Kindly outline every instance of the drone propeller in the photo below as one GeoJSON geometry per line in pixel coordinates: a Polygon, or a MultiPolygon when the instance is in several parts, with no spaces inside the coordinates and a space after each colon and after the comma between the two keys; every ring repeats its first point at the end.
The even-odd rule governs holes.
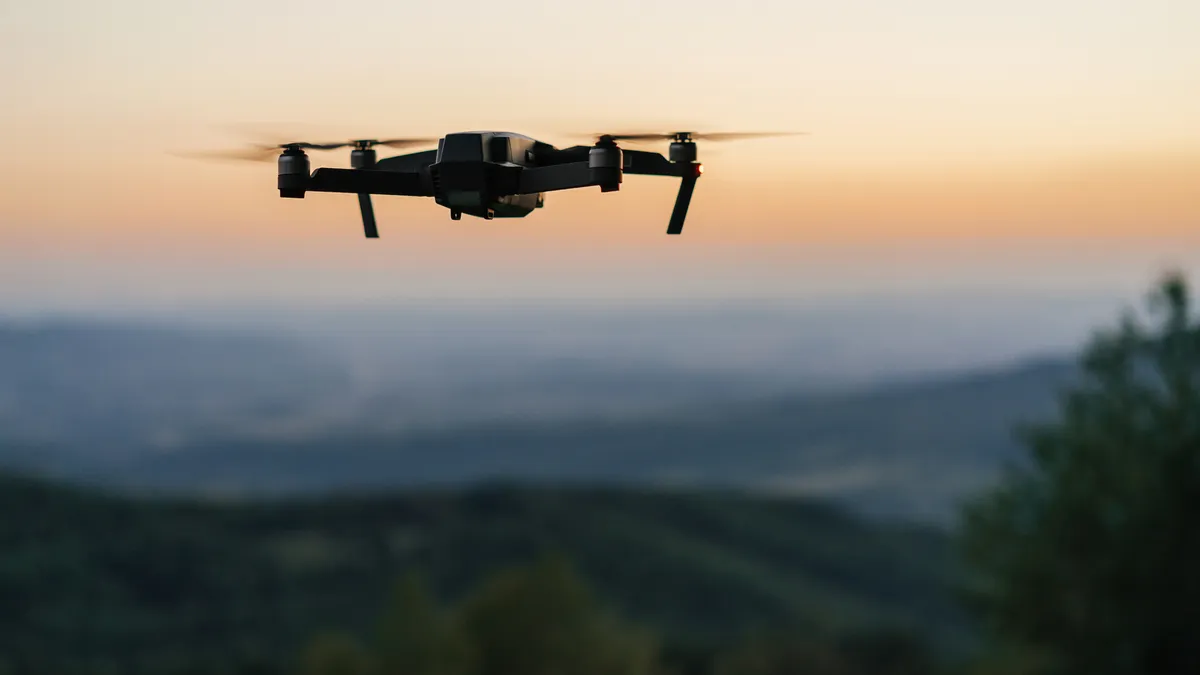
{"type": "Polygon", "coordinates": [[[627,140],[632,141],[647,141],[662,140],[685,141],[703,140],[714,141],[726,141],[759,138],[804,135],[808,132],[708,132],[681,131],[677,132],[612,133],[587,134],[598,142],[627,140]]]}
{"type": "Polygon", "coordinates": [[[400,138],[380,140],[371,139],[351,141],[345,145],[353,146],[363,149],[367,149],[371,147],[380,146],[395,148],[402,148],[417,145],[425,145],[439,142],[437,138],[430,138],[400,138]]]}
{"type": "Polygon", "coordinates": [[[175,153],[190,157],[258,161],[267,161],[275,159],[282,150],[296,149],[326,151],[349,147],[363,150],[378,146],[399,148],[436,143],[437,138],[395,138],[382,140],[366,139],[334,143],[295,142],[275,144],[254,144],[246,148],[234,150],[203,152],[175,153]]]}

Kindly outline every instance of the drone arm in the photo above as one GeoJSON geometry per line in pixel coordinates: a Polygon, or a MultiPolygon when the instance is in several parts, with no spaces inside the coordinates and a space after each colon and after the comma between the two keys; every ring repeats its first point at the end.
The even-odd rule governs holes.
{"type": "Polygon", "coordinates": [[[682,176],[688,165],[670,162],[667,158],[660,154],[651,152],[632,150],[623,150],[624,163],[623,172],[632,175],[682,176]]]}
{"type": "Polygon", "coordinates": [[[521,169],[518,180],[518,194],[532,194],[593,186],[598,184],[593,180],[592,173],[587,161],[582,161],[539,167],[521,169]]]}
{"type": "Polygon", "coordinates": [[[346,169],[320,168],[313,172],[305,189],[311,192],[325,192],[411,196],[432,196],[432,192],[427,186],[420,173],[411,172],[386,171],[367,169],[346,169]]]}
{"type": "Polygon", "coordinates": [[[437,150],[427,150],[418,152],[395,156],[377,160],[372,168],[380,170],[403,172],[418,172],[436,161],[437,150]]]}
{"type": "MultiPolygon", "coordinates": [[[[660,154],[640,151],[624,151],[623,173],[634,175],[655,175],[681,178],[681,182],[667,231],[671,235],[681,234],[697,179],[701,172],[700,164],[693,162],[671,162],[660,154]]],[[[594,181],[587,160],[547,166],[523,169],[519,175],[518,188],[520,194],[529,194],[599,185],[594,181]]]]}
{"type": "Polygon", "coordinates": [[[363,223],[364,233],[367,238],[378,238],[378,231],[371,196],[373,194],[416,196],[428,196],[432,194],[426,186],[421,174],[416,172],[386,171],[371,169],[342,169],[323,168],[315,170],[307,181],[306,191],[319,192],[352,193],[357,194],[363,223]]]}
{"type": "Polygon", "coordinates": [[[671,162],[660,154],[640,151],[624,151],[626,165],[624,169],[625,174],[680,177],[681,182],[666,234],[673,235],[681,234],[697,180],[700,174],[700,164],[693,162],[671,162]]]}

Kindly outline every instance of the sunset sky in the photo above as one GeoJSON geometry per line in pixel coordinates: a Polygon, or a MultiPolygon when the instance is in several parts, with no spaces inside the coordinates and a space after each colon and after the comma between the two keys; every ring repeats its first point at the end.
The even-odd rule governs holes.
{"type": "MultiPolygon", "coordinates": [[[[0,302],[11,311],[271,301],[294,303],[433,298],[786,296],[892,287],[1138,288],[1165,265],[1200,266],[1200,4],[1192,0],[952,2],[948,0],[759,1],[455,2],[214,0],[0,1],[0,302]],[[278,199],[274,164],[205,163],[169,153],[239,146],[257,129],[311,140],[426,135],[481,128],[519,131],[560,145],[584,142],[574,132],[679,128],[801,131],[811,136],[700,146],[705,167],[683,237],[664,236],[676,185],[671,179],[630,177],[616,195],[587,190],[549,194],[546,208],[521,221],[451,220],[431,199],[375,198],[382,239],[363,239],[353,196],[315,194],[302,201],[278,199]]],[[[313,153],[314,165],[347,166],[347,153],[313,153]]]]}

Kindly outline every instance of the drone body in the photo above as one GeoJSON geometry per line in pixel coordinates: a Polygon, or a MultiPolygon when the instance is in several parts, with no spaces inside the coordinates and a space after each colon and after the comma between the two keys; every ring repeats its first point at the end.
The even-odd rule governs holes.
{"type": "Polygon", "coordinates": [[[677,134],[670,147],[670,160],[658,153],[621,149],[613,136],[600,136],[595,145],[558,148],[518,133],[485,131],[449,134],[438,140],[436,149],[377,160],[374,141],[351,141],[351,169],[318,168],[310,173],[306,149],[332,149],[328,146],[297,143],[280,146],[278,186],[282,198],[303,198],[307,192],[337,192],[358,194],[366,237],[378,237],[370,195],[397,195],[430,197],[450,211],[451,219],[458,220],[465,214],[484,219],[524,217],[544,205],[546,192],[595,186],[606,192],[618,190],[625,174],[680,177],[680,188],[667,232],[680,234],[696,180],[703,171],[696,159],[696,146],[689,134],[677,134]]]}
{"type": "Polygon", "coordinates": [[[278,186],[280,197],[298,199],[310,192],[350,193],[358,195],[365,236],[378,238],[371,195],[431,197],[448,210],[453,221],[465,214],[488,220],[496,218],[521,218],[544,206],[546,192],[599,186],[601,192],[619,191],[624,175],[648,175],[680,178],[679,188],[666,233],[680,235],[697,179],[704,169],[697,159],[696,139],[727,140],[792,134],[764,133],[713,133],[679,132],[594,135],[594,144],[559,148],[521,134],[497,131],[450,133],[441,138],[362,140],[325,144],[298,142],[258,146],[248,152],[218,153],[220,157],[263,160],[278,154],[278,186]],[[330,150],[351,147],[351,169],[321,168],[312,171],[306,150],[330,150]],[[619,147],[619,140],[638,141],[671,140],[668,155],[619,147]],[[378,160],[375,146],[399,148],[437,143],[435,148],[378,160]]]}

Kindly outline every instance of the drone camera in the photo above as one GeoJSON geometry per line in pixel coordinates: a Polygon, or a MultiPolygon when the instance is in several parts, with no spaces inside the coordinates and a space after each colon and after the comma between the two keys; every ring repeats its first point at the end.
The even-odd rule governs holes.
{"type": "Polygon", "coordinates": [[[278,187],[281,198],[304,198],[310,174],[308,157],[301,149],[292,147],[285,150],[278,160],[278,187]]]}

